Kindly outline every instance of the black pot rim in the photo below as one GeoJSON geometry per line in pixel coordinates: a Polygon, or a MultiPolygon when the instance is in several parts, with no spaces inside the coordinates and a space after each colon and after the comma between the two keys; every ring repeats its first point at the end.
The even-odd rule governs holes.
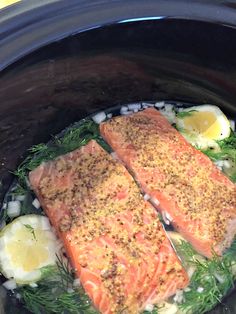
{"type": "Polygon", "coordinates": [[[236,1],[204,0],[144,0],[71,0],[43,0],[38,3],[34,0],[27,0],[16,4],[5,9],[0,12],[0,45],[1,49],[0,60],[0,71],[4,69],[9,65],[35,50],[52,42],[57,41],[74,34],[109,25],[119,23],[127,23],[137,21],[164,19],[182,19],[208,22],[234,28],[236,27],[236,1]]]}

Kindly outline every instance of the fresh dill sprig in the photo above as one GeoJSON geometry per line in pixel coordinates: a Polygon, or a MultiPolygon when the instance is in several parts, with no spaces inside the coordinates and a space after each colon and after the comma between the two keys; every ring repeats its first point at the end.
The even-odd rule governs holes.
{"type": "Polygon", "coordinates": [[[220,302],[225,294],[234,286],[234,276],[231,271],[233,261],[231,257],[227,254],[222,257],[213,254],[213,258],[209,259],[199,258],[198,254],[187,241],[183,241],[176,246],[178,253],[179,249],[184,256],[185,262],[195,267],[195,271],[192,277],[187,290],[183,292],[183,302],[177,306],[185,313],[196,313],[200,314],[205,313],[210,310],[220,302]]]}
{"type": "Polygon", "coordinates": [[[18,181],[22,188],[27,189],[27,178],[28,172],[34,169],[42,163],[53,159],[63,154],[65,154],[84,145],[86,145],[90,140],[94,139],[105,149],[109,151],[110,149],[108,145],[104,141],[100,135],[99,131],[99,127],[96,123],[91,120],[84,120],[76,125],[67,129],[59,138],[58,136],[54,137],[48,145],[44,144],[39,144],[34,146],[29,149],[29,154],[26,159],[22,162],[14,173],[17,177],[18,181]]]}
{"type": "Polygon", "coordinates": [[[91,302],[81,287],[72,289],[72,285],[74,280],[73,273],[68,263],[62,260],[62,258],[58,257],[57,266],[46,266],[41,269],[42,279],[37,283],[38,287],[34,288],[29,286],[23,286],[18,288],[17,291],[20,295],[23,302],[26,308],[33,313],[38,314],[45,313],[49,314],[58,313],[70,313],[93,314],[97,313],[95,309],[91,307],[91,302]]]}
{"type": "Polygon", "coordinates": [[[210,148],[202,150],[200,149],[203,153],[209,157],[212,161],[227,160],[233,165],[229,169],[225,169],[223,168],[224,173],[234,182],[236,182],[236,132],[232,131],[229,137],[223,140],[217,141],[216,140],[217,145],[218,143],[219,149],[210,149],[210,148]]]}
{"type": "Polygon", "coordinates": [[[34,239],[36,240],[36,237],[34,229],[31,225],[27,224],[24,224],[25,228],[27,228],[28,231],[32,234],[34,239]]]}
{"type": "Polygon", "coordinates": [[[26,191],[24,187],[23,187],[19,184],[17,184],[15,188],[9,193],[9,195],[14,196],[25,195],[26,191]]]}
{"type": "Polygon", "coordinates": [[[176,114],[176,117],[182,119],[186,117],[190,116],[195,112],[197,112],[197,110],[191,110],[187,111],[181,111],[176,114]]]}

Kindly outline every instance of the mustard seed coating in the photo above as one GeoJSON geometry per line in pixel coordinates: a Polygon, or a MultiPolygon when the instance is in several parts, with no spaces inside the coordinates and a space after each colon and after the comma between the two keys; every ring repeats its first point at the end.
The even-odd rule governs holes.
{"type": "MultiPolygon", "coordinates": [[[[97,144],[93,141],[84,148],[58,158],[54,161],[47,163],[38,185],[38,193],[43,201],[44,207],[49,216],[57,221],[57,228],[61,237],[68,242],[67,246],[72,247],[77,260],[80,276],[85,272],[96,277],[95,281],[102,294],[111,301],[111,313],[120,313],[124,308],[131,314],[137,314],[151,293],[158,299],[162,299],[171,280],[175,282],[171,291],[172,295],[178,288],[186,287],[188,281],[187,276],[172,248],[160,222],[156,211],[149,203],[144,201],[139,189],[130,175],[122,164],[116,161],[97,144]],[[157,272],[167,266],[168,272],[162,274],[160,279],[157,272]]],[[[85,282],[85,291],[87,283],[85,282]]]]}
{"type": "MultiPolygon", "coordinates": [[[[191,232],[204,240],[207,239],[211,242],[213,247],[224,241],[229,227],[229,222],[236,218],[236,190],[235,185],[226,178],[205,155],[195,149],[183,139],[183,137],[154,109],[148,109],[141,112],[127,116],[116,117],[106,122],[101,125],[101,130],[104,137],[117,153],[120,159],[124,161],[133,173],[145,192],[154,197],[157,195],[163,196],[166,200],[161,202],[160,207],[165,210],[165,202],[171,202],[171,207],[186,221],[186,228],[192,228],[191,232]]],[[[174,222],[178,230],[178,218],[174,222]]],[[[236,233],[236,219],[234,229],[230,231],[236,233]]]]}

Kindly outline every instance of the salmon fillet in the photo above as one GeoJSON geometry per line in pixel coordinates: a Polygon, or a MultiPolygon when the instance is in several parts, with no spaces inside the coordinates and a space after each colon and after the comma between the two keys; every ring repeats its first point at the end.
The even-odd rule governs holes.
{"type": "Polygon", "coordinates": [[[101,124],[100,129],[102,135],[133,174],[145,193],[150,195],[156,208],[164,215],[168,217],[174,227],[193,245],[196,250],[207,257],[211,257],[214,251],[220,255],[230,246],[236,233],[236,187],[211,161],[208,157],[190,145],[178,131],[170,125],[166,118],[152,107],[141,112],[127,116],[119,116],[101,124]]]}
{"type": "Polygon", "coordinates": [[[149,203],[144,201],[136,184],[131,176],[123,165],[115,160],[93,140],[85,146],[50,162],[44,163],[29,174],[30,182],[52,224],[56,229],[65,246],[67,254],[86,292],[91,299],[95,307],[102,313],[121,313],[134,314],[142,312],[147,304],[152,304],[165,299],[174,294],[177,289],[185,288],[188,283],[188,277],[173,249],[158,218],[156,210],[149,203]]]}

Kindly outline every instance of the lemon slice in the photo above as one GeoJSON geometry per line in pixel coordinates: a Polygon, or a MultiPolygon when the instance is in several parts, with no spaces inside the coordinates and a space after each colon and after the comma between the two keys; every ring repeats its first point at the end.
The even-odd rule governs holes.
{"type": "Polygon", "coordinates": [[[218,140],[222,140],[230,136],[230,122],[221,110],[217,106],[209,105],[203,105],[201,106],[194,106],[183,110],[177,114],[176,123],[177,128],[185,135],[186,135],[187,139],[194,142],[194,144],[199,144],[200,147],[205,146],[210,146],[214,142],[218,140]]]}
{"type": "Polygon", "coordinates": [[[40,269],[45,266],[56,264],[56,256],[59,246],[57,239],[51,228],[48,218],[40,215],[26,215],[18,218],[9,224],[1,231],[0,238],[0,259],[1,271],[6,278],[13,278],[17,283],[22,284],[30,283],[38,281],[41,277],[41,273],[40,269]]]}

